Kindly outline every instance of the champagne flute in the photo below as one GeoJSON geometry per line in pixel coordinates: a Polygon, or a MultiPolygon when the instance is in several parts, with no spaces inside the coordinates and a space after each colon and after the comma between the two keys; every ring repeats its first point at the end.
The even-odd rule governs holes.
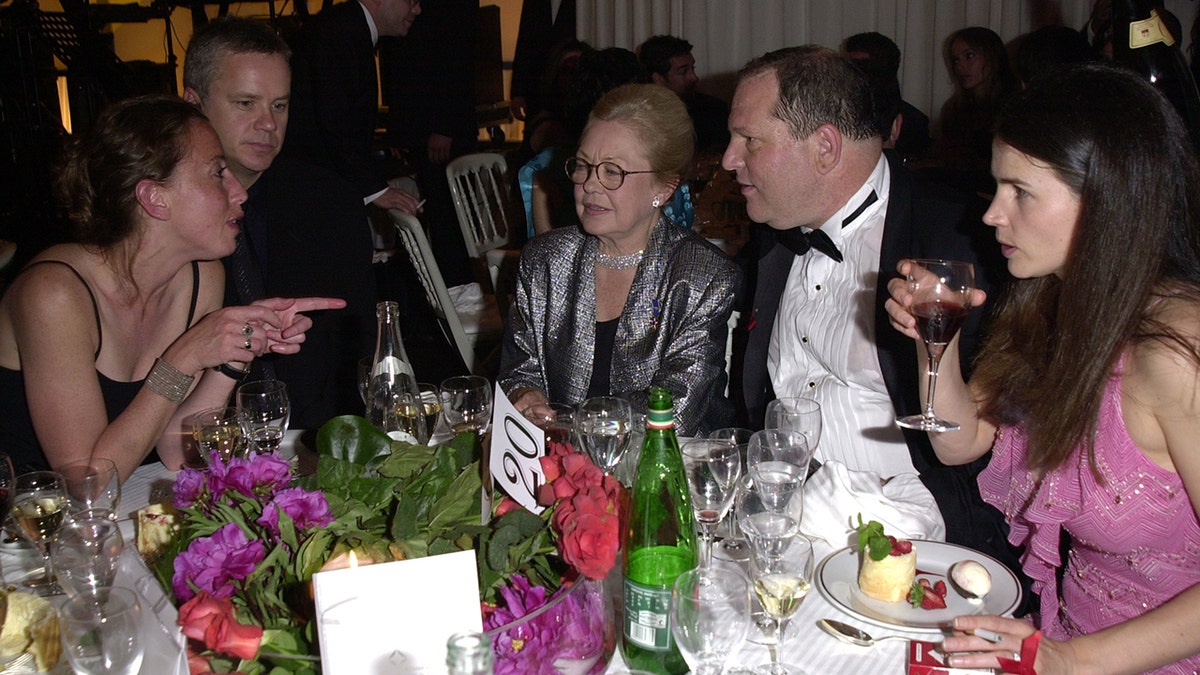
{"type": "MultiPolygon", "coordinates": [[[[749,556],[748,543],[741,535],[736,519],[733,514],[733,509],[729,509],[717,531],[723,534],[717,556],[734,562],[746,561],[749,556]]],[[[724,441],[732,444],[737,448],[741,465],[741,472],[743,476],[748,474],[747,461],[746,457],[749,440],[753,432],[749,429],[734,427],[713,430],[708,435],[708,439],[724,441]]]]}
{"type": "Polygon", "coordinates": [[[243,432],[254,450],[260,453],[269,453],[278,450],[289,424],[291,408],[287,388],[284,382],[277,380],[260,380],[246,383],[238,387],[236,395],[237,409],[243,413],[242,424],[243,432]]]}
{"type": "Polygon", "coordinates": [[[69,599],[59,610],[62,643],[67,659],[75,672],[84,675],[131,675],[140,671],[144,653],[141,611],[135,591],[117,587],[97,590],[95,594],[79,594],[69,599]]]}
{"type": "Polygon", "coordinates": [[[630,434],[633,418],[632,405],[622,397],[602,396],[589,399],[580,404],[575,414],[574,422],[576,435],[585,452],[589,455],[595,464],[606,473],[613,474],[630,445],[630,434]]]}
{"type": "Polygon", "coordinates": [[[106,458],[93,458],[87,461],[73,463],[59,468],[59,473],[63,476],[65,488],[68,496],[70,513],[85,511],[102,511],[110,514],[116,519],[121,495],[121,487],[118,470],[114,462],[106,458]]]}
{"type": "Polygon", "coordinates": [[[737,649],[745,638],[749,628],[749,586],[743,574],[732,570],[708,567],[692,569],[679,575],[673,585],[669,614],[671,630],[682,655],[694,675],[720,675],[733,652],[737,649]]]}
{"type": "Polygon", "coordinates": [[[23,536],[38,549],[42,556],[44,565],[42,576],[26,581],[26,586],[41,595],[53,595],[59,592],[50,563],[50,543],[62,524],[67,510],[68,500],[62,476],[54,471],[34,471],[17,476],[14,482],[12,514],[23,536]]]}
{"type": "Polygon", "coordinates": [[[767,407],[765,416],[764,429],[786,429],[800,432],[804,434],[811,450],[815,453],[820,437],[822,429],[821,406],[816,400],[804,397],[780,398],[770,402],[767,407]]]}
{"type": "Polygon", "coordinates": [[[112,587],[124,546],[124,540],[116,523],[98,512],[90,511],[76,514],[63,525],[56,535],[51,547],[53,567],[58,583],[67,595],[73,597],[80,594],[95,594],[98,590],[112,587]]]}
{"type": "Polygon", "coordinates": [[[443,414],[447,423],[455,433],[472,432],[483,432],[488,426],[492,412],[492,389],[490,381],[486,377],[472,375],[451,377],[443,381],[440,388],[443,414]]]}
{"type": "Polygon", "coordinates": [[[805,672],[795,666],[780,662],[779,657],[788,620],[798,609],[811,588],[814,566],[814,556],[811,542],[804,535],[794,534],[783,542],[782,548],[775,546],[764,548],[757,546],[752,547],[751,566],[755,592],[765,612],[775,623],[775,645],[769,645],[771,663],[755,671],[767,675],[794,675],[805,672]]]}
{"type": "Polygon", "coordinates": [[[706,439],[696,439],[685,444],[682,449],[682,458],[692,500],[693,511],[700,530],[702,545],[701,566],[707,568],[712,566],[712,549],[716,526],[726,514],[731,506],[741,472],[741,458],[736,446],[725,441],[706,439]]]}
{"type": "Polygon", "coordinates": [[[939,364],[946,347],[958,332],[970,309],[974,284],[974,270],[972,264],[966,262],[926,259],[910,260],[910,270],[907,276],[909,290],[913,297],[911,311],[915,318],[917,331],[924,342],[928,358],[926,405],[922,413],[899,418],[896,423],[901,427],[931,432],[959,431],[960,424],[938,418],[934,411],[934,398],[939,364]]]}
{"type": "Polygon", "coordinates": [[[766,499],[773,500],[778,508],[784,495],[800,487],[806,478],[812,455],[807,439],[801,432],[783,429],[766,429],[753,433],[747,448],[747,463],[749,474],[766,499]]]}

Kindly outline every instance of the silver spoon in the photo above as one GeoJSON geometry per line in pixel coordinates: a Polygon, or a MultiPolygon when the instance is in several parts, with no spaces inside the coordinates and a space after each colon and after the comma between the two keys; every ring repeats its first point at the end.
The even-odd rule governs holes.
{"type": "Polygon", "coordinates": [[[825,618],[816,622],[818,627],[825,632],[843,642],[862,647],[872,647],[875,643],[889,640],[910,640],[904,636],[892,635],[874,638],[869,634],[858,628],[836,620],[825,618]]]}

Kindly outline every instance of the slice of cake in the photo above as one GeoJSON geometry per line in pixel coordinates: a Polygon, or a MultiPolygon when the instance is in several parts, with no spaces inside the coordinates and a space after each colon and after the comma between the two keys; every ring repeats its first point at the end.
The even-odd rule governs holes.
{"type": "Polygon", "coordinates": [[[58,663],[61,655],[61,647],[58,616],[52,604],[45,599],[23,591],[10,591],[7,595],[7,613],[0,635],[0,656],[12,656],[27,652],[33,656],[39,671],[48,671],[58,663]]]}
{"type": "Polygon", "coordinates": [[[137,525],[136,542],[137,550],[148,563],[154,561],[160,553],[163,547],[170,543],[180,529],[178,514],[174,507],[169,504],[152,504],[137,511],[137,525]]]}
{"type": "Polygon", "coordinates": [[[898,602],[907,600],[916,575],[916,553],[911,542],[884,534],[883,525],[873,520],[863,524],[860,514],[858,528],[860,557],[861,561],[858,578],[859,589],[869,597],[886,602],[898,602]]]}

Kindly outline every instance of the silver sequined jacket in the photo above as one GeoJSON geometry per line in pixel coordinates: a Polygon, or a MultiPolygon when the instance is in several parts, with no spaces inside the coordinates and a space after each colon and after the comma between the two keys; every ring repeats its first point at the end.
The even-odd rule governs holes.
{"type": "MultiPolygon", "coordinates": [[[[611,391],[643,406],[649,386],[663,386],[673,393],[676,431],[686,436],[732,424],[732,406],[724,393],[726,384],[725,349],[728,321],[741,279],[740,270],[725,254],[694,233],[662,217],[653,230],[618,323],[611,366],[611,391]]],[[[553,402],[576,403],[585,398],[591,378],[596,325],[594,268],[598,241],[578,227],[557,228],[532,240],[522,253],[514,302],[511,307],[502,350],[499,383],[506,393],[522,387],[537,387],[553,402]]]]}

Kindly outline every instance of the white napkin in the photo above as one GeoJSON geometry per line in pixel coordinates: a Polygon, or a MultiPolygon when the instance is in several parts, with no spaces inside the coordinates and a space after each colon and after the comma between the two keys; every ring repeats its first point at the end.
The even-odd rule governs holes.
{"type": "Polygon", "coordinates": [[[455,311],[458,315],[466,334],[490,333],[501,332],[503,328],[494,296],[484,294],[479,283],[473,282],[466,284],[447,288],[448,293],[455,311]]]}
{"type": "Polygon", "coordinates": [[[805,483],[801,530],[814,541],[814,553],[819,559],[839,548],[857,544],[855,529],[859,513],[864,522],[875,520],[883,524],[887,534],[907,539],[945,540],[945,524],[932,495],[915,474],[899,474],[882,485],[879,475],[872,472],[849,470],[842,462],[828,461],[805,483]]]}

